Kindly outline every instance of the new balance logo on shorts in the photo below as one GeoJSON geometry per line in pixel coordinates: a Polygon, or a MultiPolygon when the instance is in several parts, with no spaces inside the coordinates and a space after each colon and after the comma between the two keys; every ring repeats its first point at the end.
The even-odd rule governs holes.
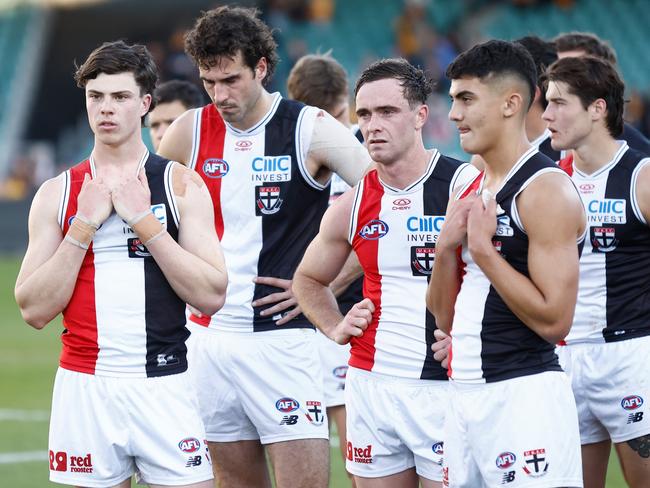
{"type": "Polygon", "coordinates": [[[71,472],[92,473],[93,471],[91,454],[89,453],[84,456],[76,456],[72,455],[68,456],[67,452],[54,452],[50,449],[49,454],[49,464],[50,470],[64,472],[69,471],[71,472]]]}
{"type": "Polygon", "coordinates": [[[503,475],[502,484],[505,484],[513,482],[515,479],[515,471],[509,471],[503,475]]]}
{"type": "Polygon", "coordinates": [[[200,466],[202,462],[201,455],[196,455],[198,456],[190,456],[185,466],[188,467],[195,467],[200,466]]]}
{"type": "Polygon", "coordinates": [[[636,413],[629,414],[627,423],[629,424],[639,422],[643,420],[643,416],[644,412],[636,412],[636,413]]]}
{"type": "Polygon", "coordinates": [[[288,415],[283,417],[279,425],[295,425],[298,421],[298,415],[288,415]]]}

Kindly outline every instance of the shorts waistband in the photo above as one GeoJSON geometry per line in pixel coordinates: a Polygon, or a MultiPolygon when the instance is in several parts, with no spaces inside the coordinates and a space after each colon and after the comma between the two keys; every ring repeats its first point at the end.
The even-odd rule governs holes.
{"type": "Polygon", "coordinates": [[[232,330],[227,330],[210,328],[188,321],[186,326],[192,334],[207,334],[214,337],[230,337],[245,340],[268,340],[291,337],[306,337],[310,338],[315,336],[316,332],[314,329],[304,328],[297,328],[285,329],[279,328],[276,330],[253,332],[254,331],[232,330]]]}
{"type": "Polygon", "coordinates": [[[445,385],[449,383],[447,380],[434,380],[417,378],[401,377],[365,370],[351,366],[348,370],[346,379],[349,379],[351,375],[361,378],[366,378],[373,381],[392,383],[396,383],[402,385],[419,386],[426,387],[424,386],[445,385]]]}

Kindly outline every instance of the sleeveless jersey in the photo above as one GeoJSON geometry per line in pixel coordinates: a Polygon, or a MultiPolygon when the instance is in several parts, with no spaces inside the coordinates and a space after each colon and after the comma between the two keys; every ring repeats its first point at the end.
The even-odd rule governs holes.
{"type": "MultiPolygon", "coordinates": [[[[215,225],[222,245],[229,276],[229,283],[224,307],[213,318],[191,316],[189,320],[212,329],[242,332],[274,331],[280,315],[263,317],[259,315],[260,308],[253,309],[251,301],[280,290],[273,287],[253,283],[254,276],[262,276],[291,279],[308,245],[318,232],[320,221],[328,205],[329,187],[318,183],[307,171],[305,161],[311,140],[314,122],[321,110],[282,98],[274,93],[273,103],[268,113],[253,127],[243,132],[224,122],[213,104],[195,110],[193,154],[190,165],[204,180],[212,197],[215,215],[215,225]]],[[[314,328],[304,316],[300,315],[280,328],[314,328]]]]}
{"type": "MultiPolygon", "coordinates": [[[[553,346],[530,329],[511,311],[472,258],[465,242],[461,247],[460,255],[462,275],[462,282],[456,302],[451,334],[452,344],[449,368],[449,376],[456,381],[467,383],[487,383],[549,371],[561,371],[553,346]]],[[[565,173],[533,146],[519,160],[508,174],[501,188],[496,195],[497,206],[497,230],[492,242],[505,260],[519,273],[528,276],[528,239],[518,215],[515,199],[537,176],[550,172],[565,173]]],[[[463,195],[475,190],[480,191],[483,179],[481,174],[463,195]]]]}
{"type": "MultiPolygon", "coordinates": [[[[185,327],[185,304],[176,294],[153,258],[131,228],[114,211],[96,232],[82,263],[72,297],[63,312],[64,329],[62,336],[63,347],[60,362],[62,368],[84,373],[108,376],[152,377],[180,373],[187,369],[185,341],[190,334],[185,327]]],[[[178,240],[178,213],[172,187],[172,163],[153,154],[146,153],[138,169],[144,165],[151,193],[151,209],[174,240],[178,240]]],[[[65,235],[77,211],[77,200],[86,173],[95,176],[95,164],[92,157],[64,172],[62,197],[57,218],[65,235]]]]}
{"type": "Polygon", "coordinates": [[[650,233],[650,229],[639,208],[636,196],[637,177],[642,167],[650,161],[644,154],[630,148],[622,140],[620,148],[611,162],[589,176],[579,170],[569,161],[564,166],[578,188],[587,213],[588,235],[580,262],[580,277],[578,297],[573,325],[566,340],[567,344],[583,342],[612,342],[650,335],[650,233]]]}
{"type": "Polygon", "coordinates": [[[357,186],[350,224],[349,240],[364,270],[363,296],[373,301],[375,309],[371,322],[362,336],[351,340],[350,366],[393,376],[413,378],[446,380],[446,371],[433,357],[431,346],[434,341],[435,320],[426,308],[426,291],[435,255],[435,245],[441,228],[451,191],[461,174],[469,165],[444,156],[435,151],[425,173],[419,180],[402,190],[390,187],[381,181],[376,170],[371,170],[357,186]]]}
{"type": "Polygon", "coordinates": [[[562,152],[556,150],[552,148],[551,143],[551,134],[550,130],[546,129],[538,138],[530,142],[531,146],[537,147],[538,151],[543,154],[550,158],[551,160],[556,162],[560,160],[562,156],[562,152]]]}

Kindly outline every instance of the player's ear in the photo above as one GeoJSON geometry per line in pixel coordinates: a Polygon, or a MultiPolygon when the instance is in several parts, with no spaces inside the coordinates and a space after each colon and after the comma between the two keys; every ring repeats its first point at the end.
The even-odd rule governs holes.
{"type": "Polygon", "coordinates": [[[265,57],[261,57],[258,61],[258,62],[255,68],[254,73],[255,78],[261,81],[265,79],[268,69],[268,63],[265,57]]]}
{"type": "Polygon", "coordinates": [[[522,110],[527,111],[528,107],[524,107],[524,100],[521,94],[517,90],[509,93],[504,101],[503,106],[503,117],[509,118],[521,112],[522,110]]]}
{"type": "Polygon", "coordinates": [[[598,120],[606,117],[607,113],[607,104],[605,100],[601,98],[598,98],[589,105],[588,110],[591,116],[592,120],[598,120]]]}
{"type": "Polygon", "coordinates": [[[152,95],[150,94],[145,94],[143,97],[142,102],[141,113],[141,117],[148,113],[152,100],[152,95]]]}
{"type": "Polygon", "coordinates": [[[428,117],[428,112],[429,110],[427,104],[423,104],[419,106],[419,107],[416,113],[415,128],[419,130],[424,126],[428,117]]]}

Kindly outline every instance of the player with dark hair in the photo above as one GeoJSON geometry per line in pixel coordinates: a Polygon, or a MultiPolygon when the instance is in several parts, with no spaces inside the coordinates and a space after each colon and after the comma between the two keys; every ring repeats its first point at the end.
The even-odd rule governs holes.
{"type": "MultiPolygon", "coordinates": [[[[616,66],[617,61],[615,52],[609,42],[601,40],[599,37],[592,33],[580,32],[572,32],[558,35],[553,41],[556,47],[558,58],[589,56],[593,56],[611,63],[616,66]]],[[[650,140],[633,126],[627,123],[623,122],[623,131],[617,137],[627,142],[630,148],[640,151],[646,155],[650,155],[650,140]]],[[[566,164],[570,164],[573,156],[569,155],[566,164]]]]}
{"type": "Polygon", "coordinates": [[[340,344],[351,343],[351,356],[345,390],[348,428],[347,467],[360,487],[398,486],[403,487],[441,487],[441,466],[444,448],[442,435],[447,382],[446,370],[434,359],[430,347],[434,340],[435,323],[425,307],[425,296],[437,239],[449,197],[453,190],[476,177],[476,168],[424,147],[421,130],[428,116],[427,100],[433,85],[423,72],[402,59],[385,59],[372,64],[362,74],[356,85],[356,110],[361,130],[377,169],[369,172],[354,190],[344,194],[326,212],[318,235],[310,245],[294,277],[294,290],[306,315],[327,335],[340,344]],[[330,287],[353,249],[364,270],[363,298],[344,315],[339,310],[330,287]]]}
{"type": "Polygon", "coordinates": [[[577,306],[570,333],[557,349],[562,365],[571,377],[579,415],[585,488],[604,488],[612,440],[618,454],[628,486],[635,488],[646,487],[650,478],[650,422],[644,399],[650,398],[648,375],[650,368],[650,280],[648,273],[650,260],[650,159],[618,139],[623,126],[624,85],[614,67],[608,62],[592,57],[562,59],[551,66],[546,76],[548,105],[544,115],[551,131],[553,148],[573,151],[572,164],[565,166],[579,190],[587,213],[589,232],[581,258],[577,306]]]}
{"type": "Polygon", "coordinates": [[[172,122],[189,109],[201,107],[205,102],[203,95],[197,86],[190,82],[183,80],[171,80],[157,86],[154,92],[154,96],[155,108],[148,113],[148,123],[150,131],[150,136],[155,150],[157,151],[164,134],[172,122]]]}
{"type": "Polygon", "coordinates": [[[578,284],[579,243],[584,237],[584,212],[576,190],[560,167],[529,144],[525,126],[526,114],[535,97],[537,78],[534,60],[521,44],[495,40],[474,46],[457,57],[447,69],[452,103],[449,118],[458,126],[462,148],[468,153],[482,155],[486,171],[450,201],[443,227],[436,244],[435,260],[426,301],[440,328],[452,336],[449,365],[450,391],[445,423],[445,477],[451,487],[494,486],[498,485],[536,487],[582,487],[582,481],[576,408],[570,386],[554,352],[554,344],[566,336],[572,321],[578,284]]]}
{"type": "Polygon", "coordinates": [[[84,89],[89,123],[96,140],[90,157],[42,186],[33,201],[29,219],[29,244],[16,284],[15,295],[25,321],[39,330],[62,312],[65,329],[62,335],[63,348],[54,386],[49,442],[50,480],[85,487],[131,487],[131,477],[136,471],[151,487],[211,488],[213,476],[196,398],[187,376],[185,303],[206,314],[215,313],[224,303],[227,279],[223,257],[214,228],[214,219],[209,194],[203,182],[189,169],[148,152],[141,138],[141,122],[152,105],[152,94],[157,78],[156,66],[146,47],[119,42],[106,43],[94,50],[76,72],[77,84],[84,89]]]}
{"type": "Polygon", "coordinates": [[[268,92],[264,87],[278,60],[271,29],[260,20],[255,9],[223,6],[202,14],[186,37],[186,50],[199,67],[200,77],[212,103],[179,117],[165,134],[159,153],[184,163],[196,171],[207,184],[213,200],[216,227],[224,249],[230,280],[224,308],[213,317],[194,314],[190,317],[192,336],[190,340],[191,370],[197,382],[199,399],[218,482],[224,486],[270,486],[264,447],[268,450],[277,487],[323,487],[327,485],[329,452],[327,420],[324,404],[321,367],[312,324],[301,314],[291,289],[291,278],[307,246],[316,233],[329,199],[329,180],[334,171],[348,183],[356,183],[369,163],[368,153],[349,130],[324,111],[268,92]]]}

